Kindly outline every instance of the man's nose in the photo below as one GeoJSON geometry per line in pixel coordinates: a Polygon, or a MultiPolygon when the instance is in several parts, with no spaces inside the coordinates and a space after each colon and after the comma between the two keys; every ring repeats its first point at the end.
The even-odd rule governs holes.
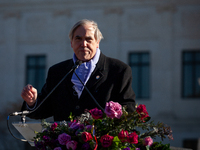
{"type": "Polygon", "coordinates": [[[87,45],[87,41],[86,40],[82,40],[81,46],[86,47],[87,45]]]}

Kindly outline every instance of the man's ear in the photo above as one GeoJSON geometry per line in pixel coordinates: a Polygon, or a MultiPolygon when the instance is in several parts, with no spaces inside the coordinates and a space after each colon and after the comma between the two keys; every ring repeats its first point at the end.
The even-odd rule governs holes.
{"type": "Polygon", "coordinates": [[[71,44],[71,46],[73,49],[72,45],[72,41],[70,42],[71,44]]]}
{"type": "Polygon", "coordinates": [[[97,48],[99,48],[100,41],[101,40],[97,41],[97,48]]]}

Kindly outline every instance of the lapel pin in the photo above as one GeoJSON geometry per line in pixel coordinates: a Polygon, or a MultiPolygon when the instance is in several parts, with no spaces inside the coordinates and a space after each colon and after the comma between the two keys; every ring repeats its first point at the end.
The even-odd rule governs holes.
{"type": "Polygon", "coordinates": [[[101,77],[98,75],[97,74],[96,79],[99,79],[101,77]]]}

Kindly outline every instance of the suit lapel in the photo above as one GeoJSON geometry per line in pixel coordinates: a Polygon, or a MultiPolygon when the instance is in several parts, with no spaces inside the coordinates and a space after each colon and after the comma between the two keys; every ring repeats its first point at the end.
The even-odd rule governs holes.
{"type": "Polygon", "coordinates": [[[104,76],[103,72],[99,70],[97,70],[93,73],[92,74],[89,80],[86,85],[88,87],[86,88],[91,88],[97,84],[98,82],[102,82],[101,81],[104,76]]]}
{"type": "MultiPolygon", "coordinates": [[[[89,90],[90,91],[95,87],[97,87],[101,82],[105,75],[104,76],[105,62],[105,56],[101,53],[99,60],[95,69],[91,75],[90,78],[87,83],[86,86],[89,90]]],[[[87,94],[88,94],[86,90],[84,89],[82,93],[80,98],[82,98],[87,94]]]]}

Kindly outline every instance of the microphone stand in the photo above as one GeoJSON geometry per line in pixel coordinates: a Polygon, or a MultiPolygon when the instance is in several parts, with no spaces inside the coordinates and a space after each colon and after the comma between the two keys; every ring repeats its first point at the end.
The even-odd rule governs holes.
{"type": "Polygon", "coordinates": [[[100,109],[104,112],[105,112],[103,108],[102,108],[94,97],[89,90],[84,84],[79,77],[75,71],[74,69],[74,73],[81,83],[86,90],[94,101],[100,109]]]}

